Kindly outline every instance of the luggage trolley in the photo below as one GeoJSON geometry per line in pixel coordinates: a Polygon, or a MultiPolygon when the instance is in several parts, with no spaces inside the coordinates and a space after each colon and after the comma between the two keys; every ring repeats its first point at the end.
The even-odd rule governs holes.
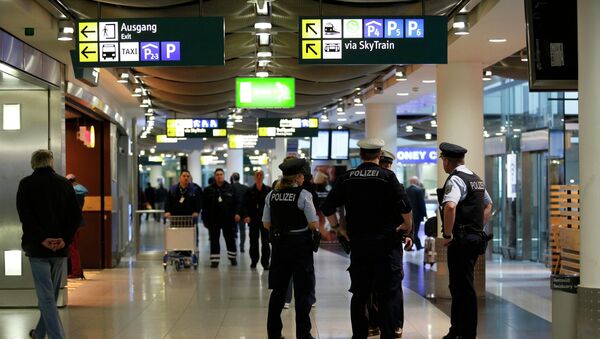
{"type": "Polygon", "coordinates": [[[184,216],[171,216],[165,228],[165,253],[163,259],[163,268],[166,270],[168,264],[174,265],[177,272],[183,268],[193,266],[196,270],[198,266],[198,250],[196,240],[196,220],[190,215],[184,216]]]}

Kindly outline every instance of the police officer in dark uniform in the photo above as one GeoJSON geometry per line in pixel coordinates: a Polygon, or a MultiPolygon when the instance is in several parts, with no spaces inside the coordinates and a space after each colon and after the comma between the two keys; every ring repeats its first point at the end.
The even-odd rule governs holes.
{"type": "Polygon", "coordinates": [[[322,211],[339,235],[349,240],[351,252],[350,256],[351,262],[349,269],[352,295],[351,305],[352,339],[367,339],[368,331],[368,318],[366,314],[366,305],[373,289],[376,290],[381,338],[394,338],[399,315],[402,295],[402,239],[404,234],[410,232],[412,223],[411,209],[404,189],[392,171],[379,167],[379,160],[384,141],[376,138],[359,140],[360,154],[363,163],[356,168],[347,172],[338,179],[322,206],[322,211]],[[344,206],[346,211],[346,226],[339,225],[335,211],[338,206],[344,206]]]}
{"type": "Polygon", "coordinates": [[[269,229],[272,245],[271,268],[269,272],[269,288],[273,290],[270,297],[267,323],[268,339],[280,339],[282,329],[281,312],[284,306],[286,291],[291,278],[293,280],[294,292],[296,300],[295,304],[296,318],[296,338],[301,339],[312,339],[309,313],[311,308],[311,292],[314,288],[314,267],[312,247],[312,231],[318,227],[318,218],[312,200],[312,195],[301,187],[304,180],[304,168],[306,161],[302,159],[290,159],[283,162],[279,167],[284,175],[277,183],[276,187],[267,195],[262,220],[265,228],[269,229]]]}
{"type": "Polygon", "coordinates": [[[484,253],[488,239],[483,230],[491,214],[492,202],[483,182],[478,176],[464,165],[464,156],[467,150],[461,146],[444,142],[439,145],[444,171],[449,174],[443,189],[438,189],[438,198],[442,208],[444,245],[448,247],[449,288],[452,296],[451,317],[451,326],[449,332],[443,339],[475,339],[477,326],[477,299],[474,284],[474,267],[479,255],[484,253]]]}

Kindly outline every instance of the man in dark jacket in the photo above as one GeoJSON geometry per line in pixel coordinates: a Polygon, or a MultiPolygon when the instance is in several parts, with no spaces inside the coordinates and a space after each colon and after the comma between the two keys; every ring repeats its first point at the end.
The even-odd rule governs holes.
{"type": "Polygon", "coordinates": [[[267,194],[271,191],[271,187],[263,184],[264,174],[261,170],[254,172],[255,184],[249,188],[244,196],[243,202],[244,210],[246,217],[244,222],[249,224],[250,232],[250,246],[251,268],[256,268],[259,258],[264,269],[269,269],[270,257],[270,247],[268,237],[268,231],[263,227],[262,220],[263,211],[267,194]],[[259,255],[259,236],[261,241],[261,255],[259,255]]]}
{"type": "MultiPolygon", "coordinates": [[[[196,230],[196,244],[198,241],[198,229],[197,222],[200,211],[202,207],[202,189],[198,186],[193,184],[191,180],[191,176],[190,172],[186,170],[182,170],[179,177],[179,183],[172,186],[169,191],[167,199],[165,203],[165,218],[168,219],[172,216],[191,216],[193,217],[196,230]]],[[[184,254],[187,255],[189,251],[184,254]]]]}
{"type": "Polygon", "coordinates": [[[420,224],[427,216],[425,201],[425,190],[419,186],[419,181],[418,177],[411,177],[409,181],[410,185],[406,190],[407,195],[413,212],[413,233],[414,242],[418,251],[423,248],[418,233],[420,228],[420,224]]]}
{"type": "Polygon", "coordinates": [[[202,218],[204,225],[209,229],[209,235],[211,251],[210,259],[212,268],[218,267],[220,259],[220,234],[222,228],[227,248],[228,256],[233,266],[237,265],[237,253],[234,228],[236,223],[240,221],[240,212],[241,204],[234,193],[234,187],[224,180],[224,170],[218,167],[215,171],[215,183],[206,188],[203,197],[203,208],[202,218]]]}
{"type": "Polygon", "coordinates": [[[25,253],[29,258],[41,316],[35,329],[30,330],[29,336],[33,338],[43,338],[47,335],[51,338],[66,338],[56,304],[63,275],[63,268],[66,262],[67,249],[82,219],[81,209],[77,201],[74,189],[67,179],[56,174],[53,169],[53,156],[50,150],[39,150],[32,153],[31,162],[33,174],[21,180],[17,194],[17,208],[23,231],[22,242],[22,247],[25,253]]]}
{"type": "MultiPolygon", "coordinates": [[[[230,182],[234,189],[234,193],[238,202],[243,203],[243,198],[248,190],[248,186],[240,183],[240,173],[235,172],[231,175],[230,182]]],[[[235,232],[237,233],[239,230],[240,244],[240,252],[245,252],[246,228],[246,224],[245,220],[241,220],[238,222],[236,222],[235,232]]]]}
{"type": "MultiPolygon", "coordinates": [[[[144,191],[144,194],[146,206],[147,209],[153,209],[155,208],[156,196],[156,189],[148,182],[146,187],[144,191]]],[[[150,213],[146,213],[146,220],[148,220],[150,213]]],[[[157,221],[157,218],[155,214],[153,214],[153,219],[157,221]]]]}

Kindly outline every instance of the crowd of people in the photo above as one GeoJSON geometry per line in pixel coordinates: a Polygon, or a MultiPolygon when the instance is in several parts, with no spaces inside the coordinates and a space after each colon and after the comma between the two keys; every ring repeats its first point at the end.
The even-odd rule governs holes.
{"type": "MultiPolygon", "coordinates": [[[[394,160],[394,154],[383,150],[384,141],[369,137],[358,142],[362,164],[339,177],[322,204],[318,204],[308,161],[290,156],[279,165],[283,175],[270,187],[264,183],[264,172],[254,172],[254,184],[250,187],[241,184],[239,173],[233,173],[227,183],[224,170],[218,167],[214,172],[214,178],[204,190],[193,182],[189,170],[181,171],[178,182],[167,190],[161,183],[156,190],[148,183],[143,195],[148,209],[164,209],[164,220],[177,216],[192,216],[197,224],[200,219],[209,232],[211,268],[218,268],[220,261],[220,238],[222,232],[227,248],[227,257],[233,267],[238,264],[236,236],[240,239],[239,250],[244,253],[246,224],[249,228],[251,268],[255,270],[259,262],[269,273],[268,285],[271,290],[267,320],[268,339],[282,339],[281,311],[289,303],[292,287],[294,292],[296,317],[296,338],[311,339],[310,309],[315,305],[315,272],[313,254],[319,247],[319,213],[324,215],[350,257],[349,271],[352,297],[350,307],[353,339],[378,335],[382,338],[402,338],[404,319],[402,282],[403,276],[403,250],[412,250],[413,242],[419,251],[422,247],[418,235],[420,223],[427,217],[424,190],[416,177],[410,178],[410,185],[405,189],[390,168],[394,160]]],[[[60,277],[69,245],[77,243],[77,230],[81,225],[82,198],[85,194],[73,175],[65,179],[53,172],[51,151],[39,150],[32,155],[33,174],[20,182],[16,205],[23,225],[23,249],[30,260],[41,313],[37,327],[29,332],[32,338],[54,337],[65,338],[56,307],[60,277]],[[51,220],[41,221],[43,216],[52,216],[51,220]]],[[[444,339],[476,339],[477,305],[473,279],[474,267],[478,257],[485,251],[488,238],[483,229],[490,216],[492,202],[482,180],[464,165],[465,148],[444,142],[440,146],[443,168],[449,175],[443,188],[437,190],[440,203],[444,244],[448,249],[449,288],[452,296],[451,327],[444,339]]],[[[153,216],[158,222],[162,217],[152,212],[153,216]]]]}

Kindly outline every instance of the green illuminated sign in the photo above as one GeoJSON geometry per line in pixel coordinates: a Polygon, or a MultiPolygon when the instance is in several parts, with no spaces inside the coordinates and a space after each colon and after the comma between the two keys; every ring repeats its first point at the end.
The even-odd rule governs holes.
{"type": "Polygon", "coordinates": [[[166,66],[224,65],[224,23],[222,17],[187,17],[185,18],[166,18],[104,19],[82,20],[78,21],[75,28],[76,45],[76,52],[72,60],[75,67],[133,67],[166,66]]]}
{"type": "Polygon", "coordinates": [[[236,106],[239,108],[291,108],[295,107],[295,78],[236,78],[236,106]]]}

